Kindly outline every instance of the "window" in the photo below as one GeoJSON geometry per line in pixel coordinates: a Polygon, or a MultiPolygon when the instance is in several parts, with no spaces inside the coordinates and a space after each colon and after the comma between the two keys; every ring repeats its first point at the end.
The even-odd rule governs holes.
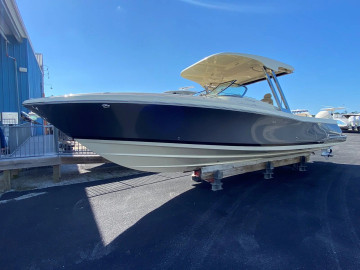
{"type": "Polygon", "coordinates": [[[235,80],[227,82],[225,82],[220,84],[209,93],[208,95],[212,95],[229,96],[233,96],[242,97],[246,94],[247,90],[247,87],[234,83],[237,81],[235,80]]]}

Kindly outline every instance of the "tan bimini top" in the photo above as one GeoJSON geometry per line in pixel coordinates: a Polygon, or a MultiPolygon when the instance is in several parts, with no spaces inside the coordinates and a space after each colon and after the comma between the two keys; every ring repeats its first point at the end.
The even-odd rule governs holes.
{"type": "Polygon", "coordinates": [[[294,68],[291,66],[281,62],[264,57],[255,55],[235,53],[218,53],[205,58],[185,69],[181,72],[181,76],[198,83],[204,87],[213,87],[218,85],[221,83],[236,80],[236,84],[245,85],[257,82],[266,79],[263,67],[274,71],[277,76],[285,75],[293,72],[294,68]]]}

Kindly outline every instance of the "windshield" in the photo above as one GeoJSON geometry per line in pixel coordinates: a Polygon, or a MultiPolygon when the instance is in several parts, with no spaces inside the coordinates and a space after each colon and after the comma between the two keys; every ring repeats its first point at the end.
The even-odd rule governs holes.
{"type": "Polygon", "coordinates": [[[235,96],[242,97],[246,94],[247,88],[246,86],[241,85],[234,83],[237,81],[235,80],[232,81],[221,83],[209,93],[207,94],[213,96],[217,95],[228,96],[235,96]]]}

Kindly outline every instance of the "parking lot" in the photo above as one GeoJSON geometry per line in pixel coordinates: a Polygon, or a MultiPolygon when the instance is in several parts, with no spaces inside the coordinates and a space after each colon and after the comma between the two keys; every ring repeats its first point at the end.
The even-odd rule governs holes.
{"type": "Polygon", "coordinates": [[[265,180],[261,172],[250,173],[225,179],[222,191],[212,192],[208,183],[193,183],[189,173],[143,174],[93,182],[21,192],[6,193],[0,199],[0,269],[221,269],[360,269],[360,134],[348,133],[348,141],[334,148],[335,156],[327,160],[318,153],[311,157],[307,172],[298,172],[289,167],[275,168],[275,179],[265,180]]]}

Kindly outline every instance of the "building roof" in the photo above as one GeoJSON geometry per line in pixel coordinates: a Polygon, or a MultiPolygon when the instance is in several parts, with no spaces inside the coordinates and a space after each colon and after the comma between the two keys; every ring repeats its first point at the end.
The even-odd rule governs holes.
{"type": "Polygon", "coordinates": [[[8,40],[6,36],[13,36],[17,42],[22,43],[23,39],[27,39],[34,54],[38,63],[41,72],[43,73],[43,56],[39,53],[35,53],[30,39],[19,11],[15,0],[0,0],[0,34],[7,42],[8,40]]]}
{"type": "Polygon", "coordinates": [[[22,39],[25,38],[29,39],[27,32],[20,14],[16,4],[14,0],[0,0],[0,32],[4,39],[6,35],[11,35],[15,37],[18,42],[22,42],[22,39]]]}

